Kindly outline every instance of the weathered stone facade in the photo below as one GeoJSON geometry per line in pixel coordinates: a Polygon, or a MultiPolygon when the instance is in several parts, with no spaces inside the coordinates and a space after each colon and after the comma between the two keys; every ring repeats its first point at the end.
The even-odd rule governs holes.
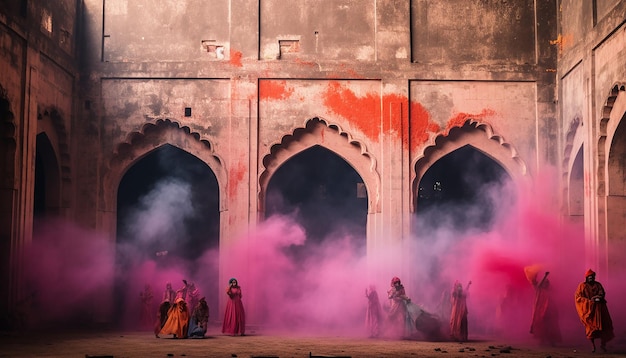
{"type": "MultiPolygon", "coordinates": [[[[361,178],[367,191],[367,250],[373,250],[410,235],[419,181],[431,165],[447,154],[468,144],[493,159],[516,182],[528,182],[545,168],[556,167],[561,187],[553,196],[566,220],[584,223],[588,261],[608,276],[615,263],[610,253],[621,252],[626,211],[623,158],[626,145],[620,124],[626,110],[624,50],[626,3],[614,0],[581,1],[351,0],[330,1],[234,0],[168,0],[158,1],[94,0],[28,1],[0,3],[2,113],[0,203],[0,241],[2,245],[2,312],[8,312],[26,293],[20,282],[22,254],[32,240],[35,205],[35,157],[39,156],[45,169],[44,214],[64,218],[116,240],[118,187],[128,169],[155,149],[168,143],[199,158],[215,175],[219,190],[219,246],[225,247],[264,218],[266,190],[274,172],[291,157],[315,145],[331,150],[351,165],[361,178]]],[[[227,281],[230,262],[220,262],[219,282],[227,281]]]]}

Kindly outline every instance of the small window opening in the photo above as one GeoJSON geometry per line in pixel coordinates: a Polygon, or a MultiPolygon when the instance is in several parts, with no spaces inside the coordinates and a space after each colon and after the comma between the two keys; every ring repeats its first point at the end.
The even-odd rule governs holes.
{"type": "Polygon", "coordinates": [[[279,40],[279,52],[278,59],[294,54],[299,53],[300,49],[299,40],[279,40]]]}
{"type": "Polygon", "coordinates": [[[53,30],[53,25],[52,16],[51,14],[48,10],[44,9],[42,10],[42,14],[41,23],[42,29],[51,34],[53,30]]]}
{"type": "Polygon", "coordinates": [[[224,46],[217,43],[216,40],[202,40],[202,50],[206,52],[212,57],[218,59],[224,59],[224,46]]]}
{"type": "Polygon", "coordinates": [[[356,192],[357,198],[367,198],[367,191],[364,183],[360,182],[362,183],[356,183],[356,192]]]}

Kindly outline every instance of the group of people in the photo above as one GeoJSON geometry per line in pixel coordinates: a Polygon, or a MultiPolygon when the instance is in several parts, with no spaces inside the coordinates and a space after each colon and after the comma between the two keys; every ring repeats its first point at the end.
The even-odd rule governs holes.
{"type": "MultiPolygon", "coordinates": [[[[196,288],[194,283],[183,280],[184,285],[174,292],[171,283],[167,282],[157,313],[157,317],[154,327],[155,338],[160,338],[160,335],[171,335],[175,338],[204,338],[208,329],[209,309],[205,297],[200,297],[200,291],[196,288]]],[[[242,290],[235,278],[231,278],[226,292],[229,298],[226,308],[222,329],[222,333],[235,336],[245,334],[245,313],[242,301],[242,290]]],[[[145,289],[140,295],[143,301],[152,294],[145,289]]],[[[142,318],[145,314],[142,309],[142,318]]]]}
{"type": "MultiPolygon", "coordinates": [[[[586,337],[591,341],[593,352],[597,351],[595,341],[599,338],[601,350],[606,351],[606,343],[614,338],[613,326],[606,302],[604,287],[595,279],[596,273],[590,269],[585,274],[585,280],[579,284],[575,292],[575,304],[578,315],[585,328],[586,337]]],[[[404,287],[398,277],[392,277],[391,286],[387,293],[389,304],[386,316],[386,321],[392,334],[407,336],[414,328],[420,331],[430,339],[439,339],[445,336],[439,319],[413,304],[407,295],[404,287]]],[[[550,292],[549,272],[545,272],[542,278],[538,281],[538,272],[533,272],[527,276],[535,291],[530,328],[530,332],[543,344],[553,345],[561,341],[561,335],[558,323],[558,310],[550,292]]],[[[467,298],[471,281],[465,287],[457,280],[449,294],[450,317],[448,335],[450,339],[465,343],[468,339],[468,317],[467,298]]],[[[381,333],[384,315],[375,287],[371,284],[365,291],[365,295],[368,301],[365,322],[370,337],[378,337],[381,333]]]]}
{"type": "MultiPolygon", "coordinates": [[[[435,316],[427,312],[417,305],[411,302],[401,281],[398,277],[393,277],[391,281],[391,286],[387,293],[387,297],[389,301],[389,306],[386,312],[386,318],[379,300],[378,294],[374,286],[370,285],[365,291],[365,295],[368,301],[366,312],[366,327],[370,337],[375,338],[381,335],[383,326],[386,325],[387,334],[396,337],[409,337],[415,328],[428,339],[433,339],[440,340],[442,334],[440,320],[435,316]]],[[[465,305],[465,296],[454,294],[455,299],[457,299],[458,305],[455,311],[461,314],[463,310],[461,305],[465,305]]],[[[460,319],[458,323],[461,324],[465,323],[465,332],[467,332],[467,317],[465,312],[465,320],[460,319]]],[[[460,326],[458,328],[462,330],[464,328],[460,326]]]]}
{"type": "MultiPolygon", "coordinates": [[[[167,283],[158,311],[154,331],[156,337],[171,334],[175,338],[202,338],[206,335],[209,316],[209,308],[206,301],[194,284],[183,280],[184,286],[174,292],[171,283],[167,283]]],[[[578,315],[585,328],[586,337],[591,341],[594,353],[596,349],[595,341],[599,338],[601,350],[606,351],[606,343],[614,338],[613,326],[606,302],[604,288],[601,283],[595,280],[596,273],[590,269],[585,274],[585,280],[579,284],[575,292],[575,304],[578,315]]],[[[386,318],[392,333],[406,337],[416,328],[431,339],[441,338],[442,332],[441,325],[438,319],[411,302],[399,277],[393,277],[387,295],[390,303],[386,318]]],[[[537,279],[538,273],[526,274],[535,290],[530,332],[544,344],[553,345],[561,340],[558,322],[558,311],[550,292],[549,272],[545,272],[541,280],[537,279]]],[[[449,339],[462,342],[468,341],[468,316],[467,299],[471,280],[465,287],[457,280],[449,296],[450,304],[449,339]]],[[[234,336],[245,335],[245,312],[242,300],[242,291],[236,278],[230,278],[226,293],[228,297],[221,333],[234,336]]],[[[371,285],[364,291],[368,302],[365,321],[370,337],[379,337],[382,331],[384,314],[375,286],[371,285]]],[[[147,286],[140,294],[143,303],[152,299],[151,287],[147,286]]],[[[147,314],[144,308],[141,313],[142,320],[147,314]]]]}
{"type": "Polygon", "coordinates": [[[155,323],[154,330],[155,335],[158,339],[162,335],[167,335],[171,334],[175,338],[202,338],[206,335],[209,315],[209,308],[207,303],[205,297],[200,297],[200,291],[196,288],[194,283],[189,283],[183,279],[184,286],[174,292],[171,283],[167,282],[157,313],[157,319],[155,323]]]}

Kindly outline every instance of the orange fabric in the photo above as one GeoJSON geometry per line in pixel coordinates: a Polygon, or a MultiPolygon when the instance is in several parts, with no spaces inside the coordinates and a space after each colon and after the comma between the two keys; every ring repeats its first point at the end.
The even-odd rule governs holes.
{"type": "Polygon", "coordinates": [[[187,333],[189,321],[189,314],[187,306],[184,300],[179,298],[174,305],[173,304],[168,313],[168,318],[160,332],[160,334],[173,334],[177,338],[187,338],[187,333]]]}
{"type": "Polygon", "coordinates": [[[585,278],[592,275],[595,275],[596,273],[590,269],[588,269],[585,274],[585,278]]]}
{"type": "Polygon", "coordinates": [[[524,271],[526,278],[528,282],[534,285],[534,283],[539,272],[543,270],[542,266],[538,264],[534,264],[534,265],[524,267],[524,271]]]}
{"type": "Polygon", "coordinates": [[[575,293],[575,303],[578,314],[581,321],[585,327],[585,332],[588,339],[601,338],[604,343],[614,338],[613,326],[606,302],[604,299],[605,293],[603,286],[595,280],[594,282],[584,282],[580,283],[575,293]],[[599,297],[600,301],[595,301],[592,297],[599,297]]]}

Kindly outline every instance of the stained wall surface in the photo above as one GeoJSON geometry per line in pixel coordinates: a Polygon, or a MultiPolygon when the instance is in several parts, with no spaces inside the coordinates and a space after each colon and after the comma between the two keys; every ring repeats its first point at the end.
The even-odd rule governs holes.
{"type": "MultiPolygon", "coordinates": [[[[367,244],[369,251],[409,237],[418,181],[430,164],[458,145],[469,144],[491,157],[517,181],[529,181],[544,168],[556,167],[561,188],[553,195],[566,208],[569,178],[577,154],[584,145],[584,189],[573,191],[584,204],[584,229],[589,242],[588,261],[607,271],[611,262],[604,249],[623,236],[620,228],[608,224],[624,214],[620,197],[607,198],[610,144],[623,115],[623,107],[613,107],[623,96],[625,36],[621,28],[626,8],[622,1],[544,1],[520,0],[501,2],[366,0],[317,1],[189,0],[137,1],[67,0],[53,3],[26,1],[0,3],[0,82],[10,114],[3,114],[0,239],[3,247],[4,310],[26,294],[20,283],[19,255],[32,238],[36,135],[42,132],[50,139],[59,168],[57,207],[64,218],[98,232],[115,244],[118,185],[128,169],[147,154],[166,143],[198,156],[216,173],[220,194],[220,246],[227,247],[263,219],[264,189],[280,164],[313,144],[334,150],[359,172],[368,192],[367,244]],[[445,144],[451,129],[461,127],[473,134],[461,138],[459,143],[445,144]]],[[[220,262],[220,281],[225,281],[235,262],[220,262]]],[[[108,308],[104,299],[95,320],[106,320],[108,308]]]]}

